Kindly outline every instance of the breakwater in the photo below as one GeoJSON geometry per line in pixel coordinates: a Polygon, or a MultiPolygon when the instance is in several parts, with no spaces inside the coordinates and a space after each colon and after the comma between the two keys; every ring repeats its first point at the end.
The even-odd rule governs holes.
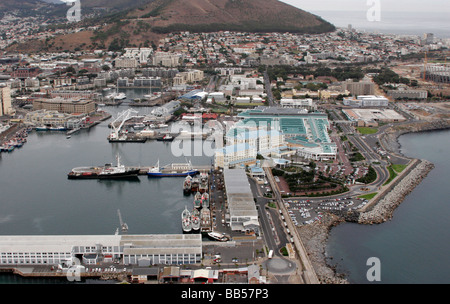
{"type": "MultiPolygon", "coordinates": [[[[365,225],[376,224],[380,224],[392,219],[394,211],[404,200],[407,195],[411,193],[434,168],[434,164],[427,160],[421,159],[412,159],[407,168],[377,194],[363,209],[347,212],[325,213],[321,221],[310,225],[303,226],[298,228],[299,233],[303,241],[313,266],[321,283],[326,284],[344,284],[349,283],[345,274],[337,272],[333,257],[328,255],[326,250],[330,232],[332,228],[346,222],[351,222],[365,225]]],[[[410,133],[443,130],[450,128],[450,120],[431,121],[408,123],[396,125],[387,129],[379,138],[380,143],[386,150],[403,156],[401,152],[398,137],[404,134],[410,133]]]]}

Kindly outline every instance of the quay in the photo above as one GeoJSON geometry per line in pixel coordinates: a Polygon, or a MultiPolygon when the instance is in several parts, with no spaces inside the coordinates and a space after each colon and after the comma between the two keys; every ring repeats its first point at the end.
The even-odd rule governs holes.
{"type": "MultiPolygon", "coordinates": [[[[131,167],[125,167],[131,169],[139,168],[139,175],[147,175],[147,172],[151,169],[155,167],[151,166],[145,166],[135,167],[129,166],[131,167]]],[[[194,170],[195,169],[201,172],[208,172],[213,168],[209,165],[201,165],[197,166],[194,166],[194,170]]]]}

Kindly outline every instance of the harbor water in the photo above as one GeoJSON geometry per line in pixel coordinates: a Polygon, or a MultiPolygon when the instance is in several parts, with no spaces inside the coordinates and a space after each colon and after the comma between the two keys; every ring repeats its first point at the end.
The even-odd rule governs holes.
{"type": "Polygon", "coordinates": [[[363,284],[374,283],[397,284],[450,284],[450,254],[450,202],[448,198],[450,186],[448,152],[450,148],[450,130],[446,130],[402,135],[399,139],[403,154],[410,157],[425,159],[434,163],[435,167],[421,183],[411,192],[394,212],[392,220],[378,225],[362,225],[351,223],[342,224],[332,229],[329,238],[327,249],[328,256],[332,258],[329,263],[337,266],[337,271],[346,274],[350,283],[363,284]],[[366,275],[373,264],[366,265],[369,257],[377,257],[380,262],[380,281],[369,282],[366,275]]]}
{"type": "MultiPolygon", "coordinates": [[[[107,127],[109,122],[128,106],[124,105],[117,107],[104,107],[114,117],[88,130],[83,130],[68,139],[65,132],[34,131],[28,135],[28,141],[22,148],[16,149],[11,153],[4,153],[0,159],[0,187],[1,191],[0,218],[0,235],[88,235],[114,234],[120,224],[118,214],[119,209],[123,220],[128,224],[130,234],[168,234],[181,233],[181,213],[185,206],[193,207],[193,196],[184,196],[183,191],[183,178],[149,178],[143,174],[137,181],[127,180],[68,180],[67,175],[73,167],[88,166],[101,166],[107,163],[116,164],[116,156],[120,155],[120,162],[127,166],[154,166],[159,159],[161,165],[191,161],[193,165],[211,165],[211,156],[174,156],[171,147],[172,143],[152,140],[142,143],[109,143],[107,137],[111,129],[107,127]]],[[[148,108],[137,109],[142,114],[147,114],[148,108]]]]}

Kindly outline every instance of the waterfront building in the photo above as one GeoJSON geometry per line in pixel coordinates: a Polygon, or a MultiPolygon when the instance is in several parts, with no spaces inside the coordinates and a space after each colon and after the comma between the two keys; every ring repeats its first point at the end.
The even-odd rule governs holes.
{"type": "Polygon", "coordinates": [[[56,265],[78,260],[86,264],[95,264],[103,260],[120,262],[124,265],[137,265],[142,261],[149,261],[150,265],[155,264],[191,264],[201,262],[202,254],[202,242],[200,234],[185,235],[181,234],[164,234],[120,235],[68,235],[60,236],[56,235],[4,236],[0,236],[0,265],[56,265]]]}
{"type": "Polygon", "coordinates": [[[261,130],[274,130],[282,134],[284,145],[272,146],[270,153],[279,157],[283,155],[290,155],[294,151],[298,154],[305,157],[317,160],[326,159],[335,159],[337,151],[336,144],[332,142],[328,134],[329,123],[327,115],[319,112],[307,113],[301,109],[276,107],[265,107],[263,106],[243,112],[237,115],[244,119],[234,125],[235,129],[250,128],[261,130]]]}
{"type": "Polygon", "coordinates": [[[39,98],[33,101],[33,109],[35,110],[46,109],[44,110],[56,111],[60,113],[77,113],[90,114],[96,111],[96,106],[94,100],[89,100],[82,98],[68,98],[56,97],[54,98],[39,98]]]}
{"type": "Polygon", "coordinates": [[[227,198],[228,206],[228,216],[226,216],[226,221],[230,224],[230,228],[234,231],[253,231],[257,234],[259,234],[260,225],[258,219],[258,213],[255,204],[254,199],[247,176],[245,169],[224,169],[223,173],[224,177],[225,194],[227,198]]]}
{"type": "Polygon", "coordinates": [[[389,109],[342,109],[343,112],[350,121],[361,122],[365,124],[365,125],[370,124],[373,122],[379,123],[380,122],[400,122],[406,120],[402,115],[393,110],[389,109]]]}
{"type": "Polygon", "coordinates": [[[57,111],[46,110],[45,109],[41,110],[38,110],[30,112],[25,115],[24,122],[32,124],[36,126],[63,126],[69,129],[74,129],[80,127],[85,116],[85,114],[78,114],[74,113],[72,114],[64,113],[60,113],[57,111]]]}
{"type": "Polygon", "coordinates": [[[255,163],[257,155],[257,150],[255,146],[252,146],[247,143],[236,144],[228,145],[224,147],[215,150],[214,158],[215,168],[226,168],[233,167],[239,165],[244,165],[248,164],[255,163]]]}
{"type": "Polygon", "coordinates": [[[0,116],[8,115],[12,115],[15,112],[12,106],[11,101],[11,91],[9,87],[5,85],[1,85],[3,86],[0,86],[0,116]]]}

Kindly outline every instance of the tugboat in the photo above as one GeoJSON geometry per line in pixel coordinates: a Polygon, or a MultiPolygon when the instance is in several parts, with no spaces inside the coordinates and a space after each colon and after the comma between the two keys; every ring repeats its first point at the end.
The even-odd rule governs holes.
{"type": "Polygon", "coordinates": [[[105,166],[95,167],[81,167],[73,168],[71,172],[67,175],[69,179],[126,179],[137,178],[140,170],[137,168],[127,168],[119,162],[121,157],[117,156],[117,163],[116,167],[111,164],[105,164],[105,166]]]}
{"type": "Polygon", "coordinates": [[[191,232],[192,228],[191,214],[187,208],[186,206],[181,215],[182,223],[182,228],[184,233],[187,233],[191,232]]]}

